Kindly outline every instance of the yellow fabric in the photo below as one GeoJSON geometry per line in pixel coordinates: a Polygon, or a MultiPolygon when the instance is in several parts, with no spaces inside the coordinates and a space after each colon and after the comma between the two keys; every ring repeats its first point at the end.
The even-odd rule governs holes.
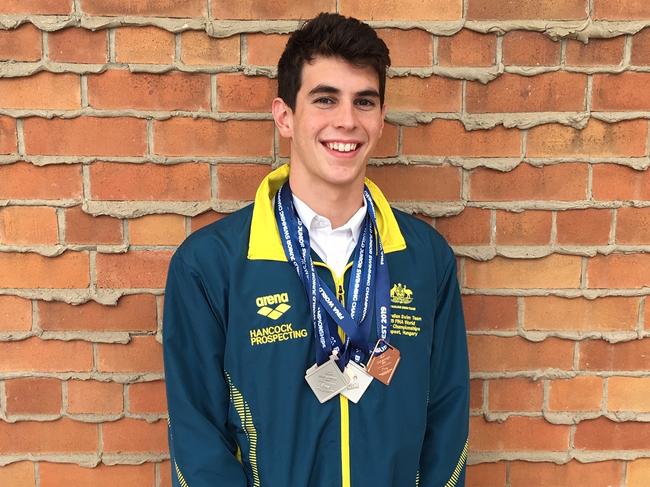
{"type": "MultiPolygon", "coordinates": [[[[266,176],[257,189],[254,206],[249,239],[248,259],[255,260],[264,260],[287,261],[281,241],[278,227],[276,222],[272,200],[279,189],[289,177],[289,164],[284,164],[276,169],[266,176]]],[[[377,216],[377,223],[383,248],[386,253],[402,250],[406,248],[406,243],[388,202],[380,190],[373,182],[366,178],[365,182],[372,196],[377,216]]]]}

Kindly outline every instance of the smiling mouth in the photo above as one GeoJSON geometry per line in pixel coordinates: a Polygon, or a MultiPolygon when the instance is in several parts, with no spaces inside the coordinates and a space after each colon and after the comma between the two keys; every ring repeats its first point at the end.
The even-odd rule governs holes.
{"type": "Polygon", "coordinates": [[[328,142],[320,142],[326,148],[328,152],[338,157],[349,157],[358,153],[359,149],[363,144],[361,143],[350,143],[328,142]]]}

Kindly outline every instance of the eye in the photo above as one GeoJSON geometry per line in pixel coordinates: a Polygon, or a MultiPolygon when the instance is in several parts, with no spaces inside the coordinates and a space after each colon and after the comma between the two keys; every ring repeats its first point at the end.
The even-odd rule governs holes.
{"type": "Polygon", "coordinates": [[[319,104],[323,104],[328,105],[334,103],[334,101],[332,98],[328,97],[321,97],[314,100],[314,103],[319,104]]]}
{"type": "Polygon", "coordinates": [[[356,103],[363,108],[372,108],[376,106],[376,104],[372,99],[364,98],[360,98],[362,99],[358,99],[356,103]]]}

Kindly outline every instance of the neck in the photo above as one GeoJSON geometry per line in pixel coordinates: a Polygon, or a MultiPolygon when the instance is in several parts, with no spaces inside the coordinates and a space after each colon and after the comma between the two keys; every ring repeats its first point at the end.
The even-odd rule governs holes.
{"type": "Polygon", "coordinates": [[[363,205],[363,179],[353,185],[348,185],[340,187],[333,187],[327,184],[303,184],[300,178],[293,177],[293,173],[290,173],[289,182],[293,193],[316,213],[330,220],[333,229],[344,225],[363,205]]]}

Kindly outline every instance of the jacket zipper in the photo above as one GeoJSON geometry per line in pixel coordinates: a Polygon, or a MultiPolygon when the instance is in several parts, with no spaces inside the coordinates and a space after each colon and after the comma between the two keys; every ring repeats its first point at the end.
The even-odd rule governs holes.
{"type": "MultiPolygon", "coordinates": [[[[347,398],[339,393],[340,411],[341,453],[341,459],[342,487],[351,487],[350,472],[350,448],[349,425],[349,403],[347,398]]],[[[318,265],[327,268],[333,277],[337,299],[345,306],[344,278],[347,271],[353,264],[348,262],[341,276],[338,276],[330,267],[323,263],[314,261],[314,265],[318,265]]],[[[342,342],[345,342],[345,333],[339,326],[338,332],[342,342]]]]}

